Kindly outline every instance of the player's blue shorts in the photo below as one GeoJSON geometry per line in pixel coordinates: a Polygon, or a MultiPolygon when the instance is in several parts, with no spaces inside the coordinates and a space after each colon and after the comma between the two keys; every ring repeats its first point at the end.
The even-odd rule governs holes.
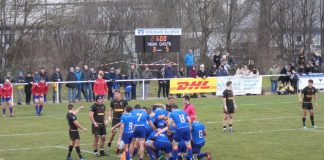
{"type": "Polygon", "coordinates": [[[159,121],[157,124],[157,128],[158,128],[162,129],[166,127],[166,123],[165,125],[164,121],[159,121]]]}
{"type": "Polygon", "coordinates": [[[2,102],[11,102],[11,97],[2,97],[2,102]]]}
{"type": "Polygon", "coordinates": [[[193,154],[199,154],[201,152],[201,148],[204,146],[205,142],[201,142],[203,143],[195,144],[197,143],[192,143],[192,146],[193,154]]]}
{"type": "Polygon", "coordinates": [[[156,149],[157,150],[159,151],[160,150],[164,151],[167,155],[168,154],[172,152],[172,143],[170,142],[164,142],[154,141],[153,144],[156,149]]]}
{"type": "Polygon", "coordinates": [[[125,145],[126,144],[130,144],[132,140],[134,134],[132,133],[123,133],[122,138],[122,139],[125,145]]]}
{"type": "Polygon", "coordinates": [[[133,139],[134,138],[141,138],[145,139],[146,137],[146,133],[145,126],[135,126],[134,135],[133,139]]]}
{"type": "Polygon", "coordinates": [[[184,141],[181,141],[178,146],[178,153],[187,153],[187,147],[184,141]]]}
{"type": "Polygon", "coordinates": [[[43,100],[44,96],[33,96],[33,99],[36,100],[41,99],[42,98],[43,100]]]}
{"type": "Polygon", "coordinates": [[[173,138],[174,136],[174,140],[177,142],[180,142],[182,140],[187,141],[187,142],[191,140],[191,136],[190,129],[189,127],[184,127],[186,128],[182,128],[176,129],[176,133],[175,131],[173,138]]]}
{"type": "Polygon", "coordinates": [[[146,137],[147,139],[148,137],[154,130],[150,127],[145,127],[146,137]]]}

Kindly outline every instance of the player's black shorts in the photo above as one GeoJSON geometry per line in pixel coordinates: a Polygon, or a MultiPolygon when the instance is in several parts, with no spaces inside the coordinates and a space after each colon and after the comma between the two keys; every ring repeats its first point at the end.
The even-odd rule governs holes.
{"type": "Polygon", "coordinates": [[[103,124],[98,124],[98,127],[94,127],[93,123],[92,125],[92,134],[95,135],[100,135],[98,136],[106,135],[106,126],[103,124]]]}
{"type": "Polygon", "coordinates": [[[112,127],[113,127],[119,123],[120,123],[120,119],[117,119],[113,118],[112,123],[112,127]]]}
{"type": "Polygon", "coordinates": [[[70,140],[74,141],[75,140],[80,140],[80,138],[79,131],[77,130],[69,130],[69,132],[70,140]]]}
{"type": "Polygon", "coordinates": [[[227,113],[224,109],[224,113],[227,114],[231,114],[235,113],[235,109],[234,106],[227,106],[227,113]]]}
{"type": "Polygon", "coordinates": [[[313,109],[313,104],[311,103],[307,103],[303,102],[302,105],[303,110],[304,109],[311,110],[313,109]]]}

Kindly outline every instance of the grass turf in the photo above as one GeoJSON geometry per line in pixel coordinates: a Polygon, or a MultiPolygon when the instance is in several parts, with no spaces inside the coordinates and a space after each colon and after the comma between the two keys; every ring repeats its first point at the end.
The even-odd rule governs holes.
{"type": "MultiPolygon", "coordinates": [[[[209,151],[213,154],[213,159],[230,160],[274,160],[272,159],[288,160],[292,159],[296,160],[309,159],[318,160],[323,158],[324,142],[323,136],[324,132],[324,128],[322,128],[324,121],[324,116],[322,116],[324,109],[320,108],[315,110],[316,115],[315,119],[318,129],[313,129],[303,130],[301,123],[301,108],[296,95],[289,96],[240,96],[236,98],[238,110],[234,117],[235,121],[234,123],[235,133],[222,133],[222,99],[215,97],[203,99],[194,99],[191,101],[195,104],[198,114],[199,120],[205,123],[207,130],[207,137],[206,144],[202,151],[209,151]]],[[[14,109],[16,116],[12,118],[0,118],[0,159],[10,160],[27,159],[39,160],[44,159],[66,159],[67,149],[69,139],[67,130],[68,128],[65,116],[67,111],[66,104],[47,104],[43,110],[43,116],[39,117],[34,116],[34,106],[19,106],[14,109]]],[[[83,156],[89,159],[119,159],[113,156],[96,158],[92,156],[92,141],[91,130],[86,133],[81,133],[81,148],[83,151],[83,156]]],[[[90,130],[90,122],[88,116],[88,109],[85,109],[79,113],[78,118],[79,122],[90,130]]],[[[150,100],[146,101],[131,101],[130,104],[133,105],[137,103],[145,106],[149,106],[158,102],[165,103],[167,100],[150,100]]],[[[73,154],[73,158],[78,159],[74,149],[73,154]]],[[[181,99],[177,99],[177,104],[181,105],[181,99]]],[[[306,122],[310,127],[309,115],[306,122]]],[[[323,99],[319,99],[319,104],[323,104],[323,99]]],[[[91,103],[83,103],[88,108],[91,103]]],[[[112,146],[116,148],[116,142],[112,146]]]]}

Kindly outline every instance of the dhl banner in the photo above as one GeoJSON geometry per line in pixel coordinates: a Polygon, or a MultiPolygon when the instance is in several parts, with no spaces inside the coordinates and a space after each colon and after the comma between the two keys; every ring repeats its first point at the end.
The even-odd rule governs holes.
{"type": "Polygon", "coordinates": [[[204,78],[206,79],[200,78],[186,78],[176,79],[178,78],[172,79],[170,81],[170,94],[190,93],[192,93],[216,92],[216,89],[217,79],[214,77],[210,78],[204,78]]]}

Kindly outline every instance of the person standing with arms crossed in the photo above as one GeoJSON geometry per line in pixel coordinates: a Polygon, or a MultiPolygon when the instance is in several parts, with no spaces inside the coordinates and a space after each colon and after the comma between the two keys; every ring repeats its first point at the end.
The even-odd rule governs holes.
{"type": "Polygon", "coordinates": [[[105,105],[103,103],[103,96],[98,96],[100,95],[96,96],[96,103],[95,103],[90,107],[89,116],[90,119],[92,123],[92,134],[94,135],[93,146],[94,150],[94,154],[95,156],[99,156],[98,151],[98,143],[100,138],[100,156],[105,156],[104,149],[104,145],[106,137],[106,127],[108,123],[106,109],[105,105]]]}
{"type": "Polygon", "coordinates": [[[233,82],[229,81],[226,83],[227,89],[224,90],[223,95],[224,113],[223,131],[226,132],[227,130],[227,126],[228,124],[229,131],[232,132],[234,131],[232,126],[233,124],[233,114],[234,114],[237,107],[234,98],[234,96],[232,88],[232,83],[233,82]]]}

